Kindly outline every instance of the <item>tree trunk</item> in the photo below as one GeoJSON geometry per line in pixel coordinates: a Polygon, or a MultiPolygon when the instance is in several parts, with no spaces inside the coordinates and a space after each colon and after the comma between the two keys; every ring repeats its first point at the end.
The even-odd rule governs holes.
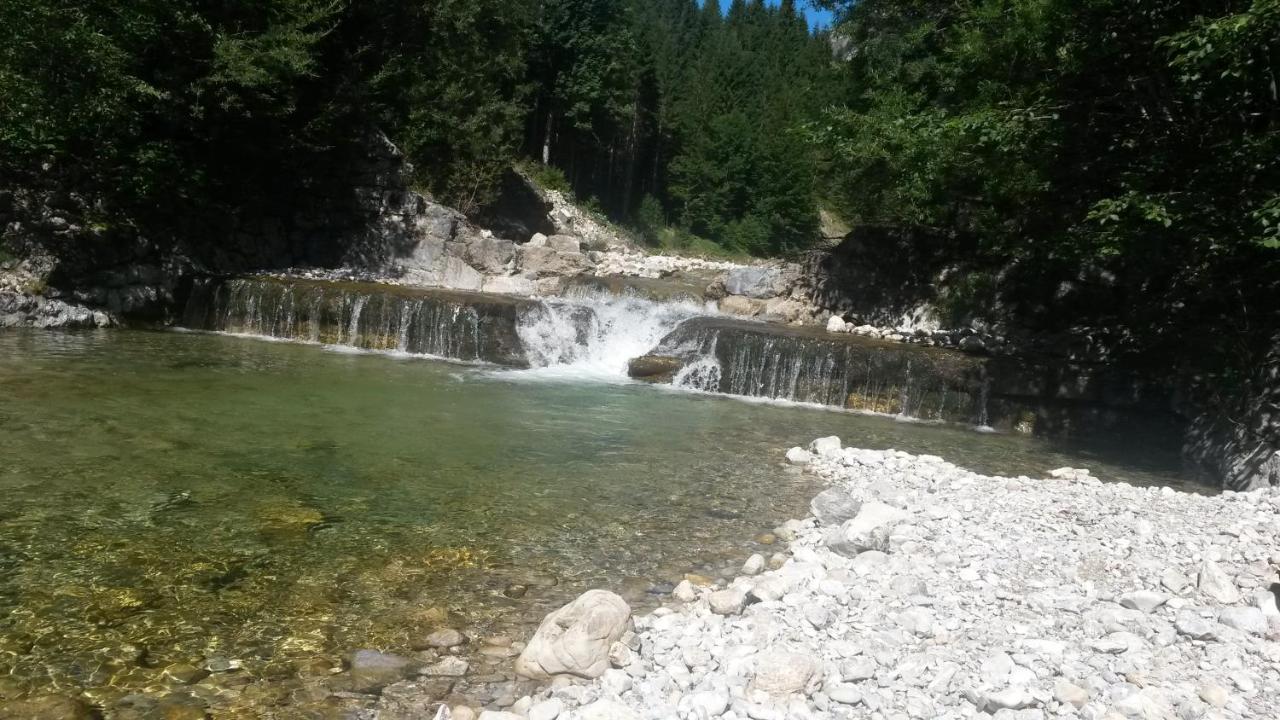
{"type": "Polygon", "coordinates": [[[545,166],[550,164],[551,146],[553,135],[553,114],[550,110],[547,112],[542,149],[542,162],[545,166]]]}

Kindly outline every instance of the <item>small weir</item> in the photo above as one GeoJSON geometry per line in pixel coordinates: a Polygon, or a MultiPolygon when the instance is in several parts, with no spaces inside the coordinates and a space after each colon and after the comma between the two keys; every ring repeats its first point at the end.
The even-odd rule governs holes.
{"type": "Polygon", "coordinates": [[[517,315],[533,302],[501,296],[414,289],[382,284],[260,277],[223,280],[206,279],[195,281],[181,321],[186,328],[267,337],[369,350],[393,351],[467,361],[480,361],[519,367],[528,364],[516,328],[517,315]]]}
{"type": "Polygon", "coordinates": [[[1079,427],[1105,428],[1167,413],[1167,394],[1105,370],[1063,363],[1035,364],[877,340],[807,328],[729,319],[683,290],[664,295],[659,288],[614,287],[604,282],[577,281],[561,296],[536,299],[366,283],[271,277],[198,280],[192,289],[181,323],[188,328],[491,364],[523,370],[526,375],[561,381],[626,382],[630,376],[696,391],[820,405],[921,420],[1059,436],[1074,434],[1079,427]]]}
{"type": "Polygon", "coordinates": [[[978,424],[984,411],[985,368],[982,360],[956,353],[831,334],[818,330],[775,326],[716,318],[700,318],[686,322],[666,337],[654,352],[658,355],[680,358],[684,366],[673,378],[674,384],[702,391],[803,402],[929,420],[978,424]]]}

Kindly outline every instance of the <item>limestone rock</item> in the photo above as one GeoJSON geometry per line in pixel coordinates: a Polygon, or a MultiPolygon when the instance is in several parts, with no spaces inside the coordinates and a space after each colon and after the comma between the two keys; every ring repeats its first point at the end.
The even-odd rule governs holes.
{"type": "Polygon", "coordinates": [[[677,584],[672,592],[673,597],[683,602],[694,602],[698,597],[698,593],[695,587],[687,580],[682,580],[677,584]]]}
{"type": "Polygon", "coordinates": [[[519,268],[525,273],[540,278],[551,276],[576,276],[588,270],[592,264],[586,256],[580,253],[568,252],[560,252],[550,247],[531,247],[527,245],[519,248],[517,254],[519,268]]]}
{"type": "Polygon", "coordinates": [[[750,594],[759,601],[766,602],[781,600],[791,589],[792,585],[789,579],[775,573],[759,579],[752,587],[750,594]]]}
{"type": "Polygon", "coordinates": [[[1180,594],[1185,590],[1192,585],[1192,580],[1175,568],[1168,568],[1161,574],[1161,585],[1173,593],[1180,594]]]}
{"type": "Polygon", "coordinates": [[[536,283],[533,278],[521,275],[497,275],[483,277],[481,288],[482,292],[524,296],[534,295],[536,288],[536,283]]]}
{"type": "Polygon", "coordinates": [[[842,488],[833,487],[825,490],[814,497],[810,504],[810,510],[817,519],[820,525],[835,526],[853,518],[857,515],[861,507],[862,503],[853,498],[849,492],[842,488]]]}
{"type": "Polygon", "coordinates": [[[695,693],[688,697],[687,702],[690,709],[695,713],[702,713],[702,717],[711,718],[718,718],[724,715],[729,706],[729,698],[727,693],[711,691],[704,691],[695,693]]]}
{"type": "Polygon", "coordinates": [[[804,691],[809,684],[821,671],[821,666],[811,653],[801,652],[785,648],[774,648],[759,653],[756,659],[756,669],[750,685],[751,689],[765,692],[774,695],[785,695],[804,691]]]}
{"type": "Polygon", "coordinates": [[[527,720],[555,720],[560,716],[564,709],[563,702],[559,699],[554,697],[549,699],[535,704],[530,707],[527,716],[527,720]]]}
{"type": "Polygon", "coordinates": [[[1240,599],[1240,594],[1231,578],[1213,560],[1206,558],[1202,563],[1199,570],[1197,581],[1197,588],[1203,594],[1224,605],[1236,604],[1240,599]]]}
{"type": "Polygon", "coordinates": [[[744,317],[755,317],[763,313],[766,307],[764,302],[738,295],[728,295],[719,301],[719,310],[726,314],[744,317]]]}
{"type": "Polygon", "coordinates": [[[870,502],[862,505],[857,515],[840,526],[829,531],[825,538],[825,542],[828,548],[837,553],[852,558],[862,552],[874,550],[885,552],[889,550],[889,537],[895,527],[906,518],[906,513],[894,507],[877,502],[870,502]]]}
{"type": "Polygon", "coordinates": [[[1063,704],[1068,704],[1078,709],[1082,707],[1089,702],[1090,696],[1089,691],[1064,679],[1060,679],[1055,683],[1054,690],[1054,699],[1063,704]]]}
{"type": "Polygon", "coordinates": [[[438,649],[451,647],[463,644],[466,638],[458,630],[451,628],[442,628],[431,633],[424,639],[423,645],[428,648],[434,648],[438,649]]]}
{"type": "Polygon", "coordinates": [[[546,237],[546,246],[559,252],[572,253],[582,253],[581,241],[576,237],[570,235],[558,234],[546,237]]]}
{"type": "Polygon", "coordinates": [[[451,256],[444,258],[444,264],[437,284],[445,288],[470,291],[481,291],[484,279],[480,272],[466,263],[463,259],[451,256]]]}
{"type": "Polygon", "coordinates": [[[1119,602],[1122,607],[1138,610],[1145,613],[1150,613],[1166,602],[1168,598],[1163,594],[1152,591],[1141,590],[1124,594],[1119,598],[1119,602]]]}
{"type": "Polygon", "coordinates": [[[754,576],[763,572],[766,567],[766,561],[762,554],[756,553],[748,557],[741,569],[741,574],[748,576],[754,576]]]}
{"type": "Polygon", "coordinates": [[[787,451],[786,456],[787,461],[794,465],[802,465],[810,463],[813,458],[812,454],[802,448],[794,447],[787,451]]]}
{"type": "Polygon", "coordinates": [[[1022,687],[1012,687],[1000,691],[987,694],[985,698],[985,709],[990,712],[1002,710],[1019,710],[1031,707],[1035,704],[1035,699],[1022,687]]]}
{"type": "Polygon", "coordinates": [[[1228,607],[1221,611],[1218,619],[1221,624],[1249,634],[1261,636],[1266,634],[1268,627],[1268,622],[1262,611],[1255,607],[1228,607]]]}
{"type": "Polygon", "coordinates": [[[576,714],[577,720],[639,720],[639,716],[626,706],[608,699],[601,699],[579,709],[576,714]]]}
{"type": "Polygon", "coordinates": [[[764,314],[768,317],[786,323],[796,323],[809,316],[810,309],[807,304],[790,298],[776,297],[765,301],[764,314]]]}
{"type": "Polygon", "coordinates": [[[724,281],[725,288],[730,295],[737,295],[757,299],[764,299],[778,296],[786,292],[785,279],[782,272],[776,268],[741,267],[730,271],[724,281]]]}
{"type": "Polygon", "coordinates": [[[0,720],[91,720],[97,716],[88,705],[77,699],[64,696],[48,695],[13,701],[0,701],[0,720]]]}
{"type": "Polygon", "coordinates": [[[409,658],[369,649],[355,651],[350,660],[350,674],[353,689],[359,692],[372,692],[404,678],[413,670],[415,663],[409,658]]]}
{"type": "Polygon", "coordinates": [[[708,598],[710,608],[716,615],[735,615],[741,613],[746,601],[746,593],[736,588],[731,588],[711,593],[708,598]]]}
{"type": "Polygon", "coordinates": [[[1221,708],[1226,705],[1229,699],[1228,691],[1218,685],[1210,683],[1206,683],[1199,686],[1197,690],[1199,697],[1206,703],[1212,707],[1217,708],[1221,708]]]}
{"type": "Polygon", "coordinates": [[[568,674],[586,678],[598,678],[609,666],[609,652],[611,647],[631,626],[631,609],[623,599],[614,593],[602,590],[590,590],[545,618],[516,662],[516,671],[521,675],[535,679],[544,679],[554,675],[568,674]]]}
{"type": "Polygon", "coordinates": [[[820,458],[829,459],[839,457],[842,452],[842,445],[839,436],[829,436],[816,439],[810,443],[809,450],[812,454],[820,458]]]}
{"type": "Polygon", "coordinates": [[[1216,640],[1218,636],[1217,625],[1202,618],[1197,614],[1191,611],[1181,611],[1175,621],[1175,627],[1178,633],[1195,640],[1216,640]]]}
{"type": "Polygon", "coordinates": [[[848,324],[839,316],[833,315],[827,320],[826,329],[829,332],[847,332],[848,324]]]}
{"type": "Polygon", "coordinates": [[[498,275],[508,272],[514,265],[516,246],[512,241],[494,237],[481,237],[472,240],[468,245],[466,259],[471,266],[481,271],[489,274],[498,275]]]}
{"type": "Polygon", "coordinates": [[[441,677],[460,677],[465,676],[469,668],[469,663],[461,658],[450,656],[442,659],[438,662],[423,668],[421,675],[441,677]]]}

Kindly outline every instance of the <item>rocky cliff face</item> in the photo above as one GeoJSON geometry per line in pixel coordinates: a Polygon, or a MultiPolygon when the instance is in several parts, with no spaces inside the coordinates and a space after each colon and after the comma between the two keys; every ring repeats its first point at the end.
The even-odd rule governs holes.
{"type": "Polygon", "coordinates": [[[1224,488],[1241,491],[1280,486],[1280,334],[1277,334],[1245,385],[1236,391],[1198,404],[1198,414],[1189,422],[1185,436],[1184,453],[1188,468],[1209,482],[1220,482],[1224,488]]]}
{"type": "Polygon", "coordinates": [[[371,131],[365,139],[316,160],[311,180],[293,183],[276,198],[263,199],[262,206],[193,215],[158,207],[147,223],[119,220],[94,198],[59,188],[0,188],[0,246],[13,256],[0,267],[0,325],[77,326],[113,324],[125,320],[161,321],[176,307],[185,279],[195,275],[236,273],[303,266],[333,267],[342,264],[375,267],[396,255],[410,252],[420,235],[452,224],[454,214],[409,189],[409,167],[397,150],[382,134],[371,131]]]}

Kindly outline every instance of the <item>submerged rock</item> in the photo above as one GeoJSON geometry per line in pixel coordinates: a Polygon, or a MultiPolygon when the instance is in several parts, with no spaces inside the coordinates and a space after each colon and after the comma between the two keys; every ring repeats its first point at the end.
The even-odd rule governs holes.
{"type": "Polygon", "coordinates": [[[0,701],[0,720],[92,720],[96,717],[89,705],[78,699],[57,695],[45,695],[22,700],[0,701]]]}
{"type": "Polygon", "coordinates": [[[442,628],[431,633],[415,646],[415,649],[419,649],[434,648],[438,649],[447,648],[463,644],[466,639],[460,631],[452,628],[442,628]]]}
{"type": "Polygon", "coordinates": [[[405,657],[369,649],[355,651],[351,658],[349,671],[353,689],[359,692],[369,692],[378,690],[408,676],[416,666],[415,662],[405,657]]]}
{"type": "Polygon", "coordinates": [[[630,360],[628,364],[628,373],[630,377],[648,382],[659,383],[670,383],[685,363],[678,357],[658,355],[646,355],[630,360]]]}
{"type": "Polygon", "coordinates": [[[516,662],[516,672],[523,676],[536,679],[544,679],[555,675],[566,674],[586,678],[597,678],[610,667],[609,652],[611,647],[631,626],[631,611],[629,606],[619,595],[603,590],[590,590],[545,618],[516,662]]]}

